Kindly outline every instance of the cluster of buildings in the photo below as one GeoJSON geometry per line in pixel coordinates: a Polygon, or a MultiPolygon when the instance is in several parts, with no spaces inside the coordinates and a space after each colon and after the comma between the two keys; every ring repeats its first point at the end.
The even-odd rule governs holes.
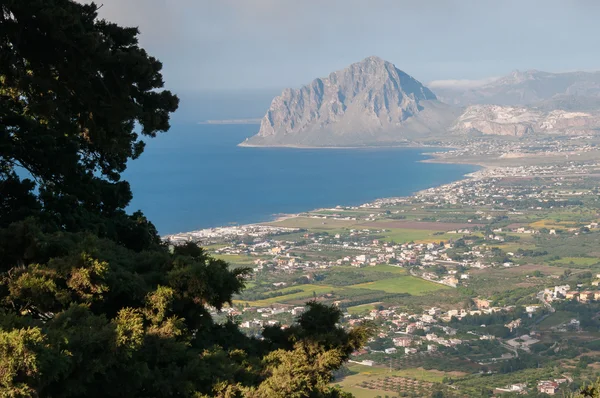
{"type": "MultiPolygon", "coordinates": [[[[552,380],[542,380],[537,382],[536,388],[538,392],[550,395],[556,395],[559,391],[560,385],[572,382],[572,379],[569,377],[562,377],[560,378],[556,378],[552,380]]],[[[525,394],[529,392],[529,387],[527,383],[514,383],[507,386],[501,387],[496,388],[495,391],[499,393],[510,393],[525,394]]]]}
{"type": "Polygon", "coordinates": [[[306,307],[302,306],[287,306],[277,305],[279,306],[259,307],[248,307],[244,308],[226,307],[219,312],[215,308],[210,308],[212,317],[224,316],[229,317],[236,317],[241,320],[240,327],[244,329],[250,329],[261,330],[266,326],[271,326],[278,325],[286,329],[294,319],[306,311],[306,307]]]}
{"type": "MultiPolygon", "coordinates": [[[[585,162],[568,164],[537,166],[533,165],[527,166],[486,168],[470,174],[468,179],[421,191],[415,197],[425,203],[440,205],[444,204],[476,206],[492,206],[497,209],[515,210],[515,207],[527,206],[536,209],[541,209],[548,206],[559,207],[566,205],[569,199],[578,198],[592,191],[581,189],[574,190],[563,187],[563,182],[558,178],[554,181],[545,183],[530,189],[519,188],[499,182],[504,178],[529,178],[533,176],[542,176],[557,177],[561,175],[584,175],[600,171],[600,162],[585,162]]],[[[484,219],[489,219],[489,213],[484,219]]],[[[524,230],[520,233],[529,233],[524,230]]]]}
{"type": "MultiPolygon", "coordinates": [[[[595,301],[600,301],[600,290],[593,291],[587,290],[580,291],[578,290],[572,290],[570,285],[566,284],[566,285],[555,286],[551,288],[545,288],[543,294],[544,300],[548,302],[564,300],[571,300],[583,303],[587,303],[595,301]]],[[[592,282],[592,286],[599,286],[600,281],[598,280],[592,282]]],[[[596,276],[600,279],[600,274],[596,276]]]]}
{"type": "Polygon", "coordinates": [[[163,236],[163,240],[175,245],[190,242],[198,243],[204,245],[242,238],[262,238],[275,235],[289,233],[298,231],[298,228],[293,228],[279,227],[256,224],[224,227],[210,228],[194,231],[163,236]]]}
{"type": "Polygon", "coordinates": [[[598,149],[589,143],[589,137],[583,136],[574,136],[569,140],[557,139],[540,141],[535,139],[535,137],[524,137],[517,141],[505,140],[488,136],[484,138],[472,138],[465,141],[451,142],[447,144],[456,148],[454,149],[434,154],[437,158],[450,160],[455,159],[463,159],[471,157],[483,157],[487,159],[499,159],[544,158],[550,156],[560,156],[566,159],[576,159],[585,153],[597,150],[598,149]]]}
{"type": "MultiPolygon", "coordinates": [[[[376,352],[384,352],[388,354],[396,353],[401,350],[408,355],[423,351],[428,352],[436,352],[439,346],[448,347],[455,347],[464,343],[464,339],[456,338],[457,330],[447,324],[452,318],[461,319],[467,316],[490,314],[498,312],[510,312],[514,310],[514,306],[492,307],[489,301],[484,299],[475,299],[476,309],[472,310],[462,309],[450,309],[445,311],[437,307],[433,307],[421,313],[411,313],[401,312],[395,307],[380,310],[374,309],[367,315],[352,319],[348,319],[347,323],[351,326],[367,320],[378,321],[381,325],[378,337],[391,339],[392,345],[380,351],[368,349],[361,353],[376,352]]],[[[483,332],[469,332],[473,339],[486,340],[495,340],[495,337],[483,332]]],[[[517,319],[511,322],[511,327],[516,328],[521,325],[521,319],[517,319]]],[[[532,306],[531,311],[535,312],[538,306],[532,306]]]]}

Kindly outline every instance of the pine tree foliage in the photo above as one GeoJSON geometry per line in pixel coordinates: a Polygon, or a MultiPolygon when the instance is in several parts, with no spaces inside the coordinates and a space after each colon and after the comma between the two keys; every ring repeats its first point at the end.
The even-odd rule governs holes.
{"type": "Polygon", "coordinates": [[[98,6],[67,0],[0,0],[0,397],[344,397],[349,396],[329,386],[332,375],[372,333],[369,324],[347,331],[338,326],[340,310],[311,301],[308,309],[291,328],[267,327],[261,340],[244,336],[233,321],[216,325],[209,313],[209,308],[222,309],[243,288],[250,269],[232,268],[191,243],[170,250],[162,243],[153,224],[140,212],[128,214],[125,210],[132,196],[129,184],[120,178],[128,162],[142,155],[145,140],[169,129],[169,114],[177,109],[178,98],[163,88],[160,63],[138,46],[138,29],[125,28],[98,18],[98,6]]]}

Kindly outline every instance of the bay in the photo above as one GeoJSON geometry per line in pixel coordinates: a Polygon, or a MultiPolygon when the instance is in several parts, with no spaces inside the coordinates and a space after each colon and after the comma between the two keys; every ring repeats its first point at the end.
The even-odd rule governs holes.
{"type": "Polygon", "coordinates": [[[433,150],[412,148],[305,149],[287,148],[255,148],[237,147],[238,143],[257,132],[258,125],[213,125],[184,124],[173,126],[169,132],[147,140],[146,150],[139,159],[130,162],[123,177],[130,182],[134,196],[128,211],[142,210],[162,235],[220,226],[268,221],[280,213],[296,213],[313,209],[341,205],[358,205],[381,197],[407,196],[419,190],[455,181],[479,168],[469,165],[423,163],[418,161],[428,158],[424,152],[433,150]]]}

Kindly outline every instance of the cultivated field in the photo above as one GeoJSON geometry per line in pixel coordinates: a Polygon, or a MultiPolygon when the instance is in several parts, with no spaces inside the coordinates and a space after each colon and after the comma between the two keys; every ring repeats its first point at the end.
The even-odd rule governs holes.
{"type": "Polygon", "coordinates": [[[371,222],[360,224],[365,227],[369,227],[389,229],[402,229],[415,230],[438,231],[448,231],[460,229],[471,228],[478,226],[483,226],[483,224],[464,223],[438,222],[411,221],[409,220],[393,220],[387,221],[381,221],[371,222]]]}
{"type": "Polygon", "coordinates": [[[356,288],[378,290],[390,293],[408,293],[412,295],[422,295],[430,292],[449,288],[443,285],[431,282],[418,278],[410,276],[403,276],[399,277],[354,285],[349,287],[356,288]]]}

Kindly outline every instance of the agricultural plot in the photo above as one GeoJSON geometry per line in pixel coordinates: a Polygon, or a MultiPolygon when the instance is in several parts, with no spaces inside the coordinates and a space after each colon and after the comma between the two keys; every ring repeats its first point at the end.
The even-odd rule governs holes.
{"type": "Polygon", "coordinates": [[[590,267],[596,265],[600,265],[600,257],[565,257],[555,260],[548,262],[553,265],[565,266],[569,266],[590,267]]]}
{"type": "Polygon", "coordinates": [[[390,293],[407,293],[413,295],[422,295],[434,291],[446,289],[450,289],[448,287],[411,276],[403,276],[399,277],[354,285],[350,286],[353,288],[360,288],[365,289],[378,290],[390,293]]]}
{"type": "Polygon", "coordinates": [[[233,265],[239,265],[248,266],[253,265],[257,257],[245,255],[237,255],[217,254],[211,254],[212,257],[223,260],[233,265]]]}
{"type": "Polygon", "coordinates": [[[366,381],[362,382],[358,387],[370,390],[380,390],[392,392],[401,392],[409,394],[414,394],[417,396],[428,396],[432,395],[434,383],[401,377],[388,377],[390,376],[384,378],[366,381]]]}
{"type": "Polygon", "coordinates": [[[549,316],[539,323],[539,329],[548,329],[570,321],[571,319],[576,318],[576,314],[571,313],[566,311],[557,311],[549,316]]]}
{"type": "Polygon", "coordinates": [[[346,308],[347,312],[353,315],[357,314],[361,314],[367,312],[368,312],[378,305],[382,303],[380,302],[374,302],[372,303],[364,304],[353,306],[346,308]]]}
{"type": "Polygon", "coordinates": [[[266,224],[264,225],[278,226],[276,227],[298,228],[314,230],[329,230],[343,228],[347,228],[357,224],[357,221],[347,220],[325,219],[320,218],[300,217],[294,217],[266,224]]]}
{"type": "Polygon", "coordinates": [[[450,240],[448,239],[458,239],[461,235],[453,234],[448,234],[442,231],[433,231],[414,229],[391,229],[382,234],[385,242],[394,242],[399,244],[412,242],[419,243],[431,243],[450,240]]]}
{"type": "Polygon", "coordinates": [[[390,371],[386,368],[376,367],[371,367],[353,364],[347,368],[353,373],[334,383],[341,386],[343,390],[352,393],[358,398],[372,398],[378,395],[382,396],[397,396],[401,393],[405,393],[408,395],[415,394],[415,396],[430,396],[432,391],[436,388],[437,383],[441,383],[446,376],[457,377],[465,375],[465,373],[459,372],[445,372],[434,370],[426,370],[422,368],[410,368],[390,371]]]}
{"type": "Polygon", "coordinates": [[[234,300],[234,304],[247,304],[253,306],[268,306],[277,303],[284,303],[291,301],[304,299],[308,300],[312,299],[315,295],[319,295],[331,292],[335,290],[332,286],[324,285],[319,285],[307,284],[305,285],[300,285],[272,291],[276,293],[282,293],[282,295],[262,300],[250,301],[238,300],[234,300]],[[298,290],[302,290],[301,292],[297,292],[286,294],[286,292],[292,292],[298,290]]]}
{"type": "Polygon", "coordinates": [[[386,220],[384,221],[379,221],[362,224],[362,226],[389,229],[393,229],[435,231],[445,232],[447,231],[470,228],[477,226],[481,227],[484,224],[462,223],[440,222],[414,221],[402,220],[386,220]]]}
{"type": "Polygon", "coordinates": [[[380,272],[398,274],[406,274],[406,270],[403,268],[396,266],[388,265],[384,264],[380,264],[378,265],[360,269],[363,272],[369,273],[374,272],[380,272]]]}
{"type": "Polygon", "coordinates": [[[577,223],[570,221],[558,221],[550,219],[544,219],[528,224],[533,228],[538,229],[544,228],[551,229],[562,230],[575,227],[577,223]]]}
{"type": "Polygon", "coordinates": [[[399,267],[383,265],[357,269],[353,267],[339,267],[333,271],[324,274],[322,284],[317,283],[296,285],[270,291],[272,297],[256,300],[247,300],[237,299],[234,303],[246,304],[254,306],[267,306],[278,303],[294,305],[301,304],[315,297],[320,300],[332,301],[337,300],[351,307],[358,305],[372,305],[376,302],[393,298],[396,295],[406,294],[420,296],[433,291],[450,290],[448,287],[423,280],[406,274],[405,270],[399,267]],[[355,283],[360,279],[370,281],[369,282],[355,283]]]}

